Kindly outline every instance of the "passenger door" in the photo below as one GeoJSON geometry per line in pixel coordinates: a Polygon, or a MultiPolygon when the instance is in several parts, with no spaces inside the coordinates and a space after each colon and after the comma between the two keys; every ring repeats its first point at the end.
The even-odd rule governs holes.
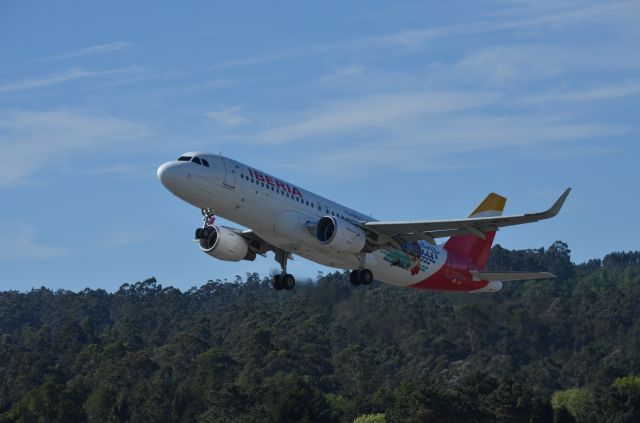
{"type": "Polygon", "coordinates": [[[225,166],[225,172],[224,185],[229,188],[235,189],[236,183],[236,179],[239,167],[239,166],[229,159],[223,158],[224,168],[225,166]]]}

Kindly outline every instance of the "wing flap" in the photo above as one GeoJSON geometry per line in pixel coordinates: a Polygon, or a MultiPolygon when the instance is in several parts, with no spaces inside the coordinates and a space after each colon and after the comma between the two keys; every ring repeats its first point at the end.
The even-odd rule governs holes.
{"type": "Polygon", "coordinates": [[[509,271],[472,271],[472,276],[474,281],[519,281],[526,280],[549,279],[557,277],[553,273],[547,272],[531,272],[509,271]]]}

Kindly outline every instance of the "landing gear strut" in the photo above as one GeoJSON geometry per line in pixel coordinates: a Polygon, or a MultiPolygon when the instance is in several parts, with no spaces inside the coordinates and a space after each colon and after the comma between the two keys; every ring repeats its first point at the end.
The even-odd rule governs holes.
{"type": "Polygon", "coordinates": [[[201,211],[203,218],[203,227],[195,229],[195,239],[200,240],[204,239],[208,239],[210,235],[215,231],[213,227],[215,220],[215,212],[211,209],[204,209],[204,207],[201,211]]]}
{"type": "Polygon", "coordinates": [[[201,211],[203,218],[203,227],[212,226],[214,225],[215,219],[215,212],[213,209],[207,208],[202,208],[201,211]]]}
{"type": "Polygon", "coordinates": [[[290,290],[294,288],[295,284],[295,280],[294,276],[286,272],[287,262],[289,254],[282,250],[277,250],[275,254],[275,260],[280,264],[281,268],[281,274],[277,274],[273,276],[272,281],[272,285],[274,289],[279,290],[285,289],[290,290]]]}
{"type": "Polygon", "coordinates": [[[370,285],[373,280],[373,275],[370,269],[355,269],[350,274],[350,280],[351,284],[355,286],[360,285],[370,285]]]}

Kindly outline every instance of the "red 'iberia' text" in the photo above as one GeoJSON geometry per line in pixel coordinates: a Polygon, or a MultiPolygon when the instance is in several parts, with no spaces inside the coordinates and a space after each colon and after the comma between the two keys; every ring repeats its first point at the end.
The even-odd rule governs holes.
{"type": "Polygon", "coordinates": [[[298,188],[290,186],[286,183],[272,177],[264,174],[259,171],[249,168],[248,169],[251,177],[256,179],[258,181],[263,182],[267,184],[287,192],[293,196],[297,196],[303,198],[302,194],[298,188]]]}

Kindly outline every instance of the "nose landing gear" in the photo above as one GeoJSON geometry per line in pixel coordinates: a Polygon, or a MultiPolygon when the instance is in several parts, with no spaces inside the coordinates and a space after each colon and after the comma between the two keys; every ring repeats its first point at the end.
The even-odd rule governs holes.
{"type": "Polygon", "coordinates": [[[207,208],[202,208],[201,211],[203,218],[203,225],[204,227],[209,226],[213,226],[215,222],[215,212],[213,209],[207,208]]]}
{"type": "Polygon", "coordinates": [[[288,290],[292,290],[295,285],[295,280],[294,276],[286,272],[287,262],[289,254],[283,250],[277,250],[275,254],[275,260],[280,264],[281,268],[281,274],[274,275],[272,279],[272,285],[274,289],[279,290],[285,289],[288,290]]]}

